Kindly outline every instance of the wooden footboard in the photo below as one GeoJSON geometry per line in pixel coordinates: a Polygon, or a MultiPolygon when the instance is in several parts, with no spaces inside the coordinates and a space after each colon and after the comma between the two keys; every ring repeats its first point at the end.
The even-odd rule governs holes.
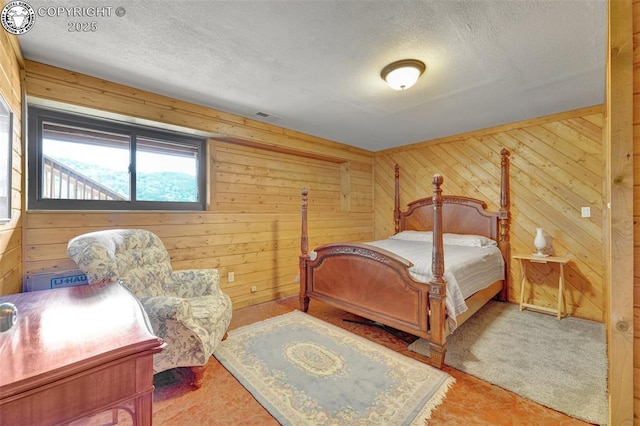
{"type": "Polygon", "coordinates": [[[361,316],[410,333],[422,337],[427,337],[429,304],[428,299],[429,285],[412,280],[407,268],[413,266],[410,262],[385,250],[362,244],[329,244],[315,249],[315,260],[307,260],[304,274],[301,278],[301,294],[329,303],[337,307],[361,316]]]}

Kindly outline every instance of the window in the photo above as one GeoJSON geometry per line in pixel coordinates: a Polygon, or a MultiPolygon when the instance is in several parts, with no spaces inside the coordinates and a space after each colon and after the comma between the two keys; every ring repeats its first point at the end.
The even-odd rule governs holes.
{"type": "Polygon", "coordinates": [[[0,165],[2,166],[0,169],[0,224],[8,222],[11,220],[12,173],[13,135],[13,115],[8,105],[0,95],[0,165]]]}
{"type": "Polygon", "coordinates": [[[197,137],[70,113],[31,106],[28,110],[29,209],[121,210],[204,210],[206,178],[205,140],[197,137]]]}

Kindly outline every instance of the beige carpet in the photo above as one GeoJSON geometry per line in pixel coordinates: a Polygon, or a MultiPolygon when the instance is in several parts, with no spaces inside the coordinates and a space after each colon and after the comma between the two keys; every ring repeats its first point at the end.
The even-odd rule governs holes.
{"type": "MultiPolygon", "coordinates": [[[[604,324],[568,317],[558,320],[553,316],[525,310],[521,312],[517,305],[491,301],[453,333],[449,338],[445,363],[450,366],[578,419],[596,424],[606,424],[608,417],[606,339],[604,324]]],[[[425,340],[420,339],[410,345],[409,349],[427,355],[429,350],[425,340]]]]}

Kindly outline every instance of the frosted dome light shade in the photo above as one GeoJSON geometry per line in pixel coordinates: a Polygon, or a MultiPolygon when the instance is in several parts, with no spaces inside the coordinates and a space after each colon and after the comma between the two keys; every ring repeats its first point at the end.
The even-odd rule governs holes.
{"type": "Polygon", "coordinates": [[[390,87],[396,90],[406,90],[415,84],[420,76],[427,67],[421,61],[413,60],[403,60],[392,63],[384,68],[381,73],[381,77],[388,83],[390,87]]]}
{"type": "Polygon", "coordinates": [[[419,70],[415,68],[411,67],[403,67],[390,72],[386,77],[386,81],[389,85],[391,87],[396,90],[402,90],[407,89],[414,85],[417,81],[420,74],[419,70]]]}

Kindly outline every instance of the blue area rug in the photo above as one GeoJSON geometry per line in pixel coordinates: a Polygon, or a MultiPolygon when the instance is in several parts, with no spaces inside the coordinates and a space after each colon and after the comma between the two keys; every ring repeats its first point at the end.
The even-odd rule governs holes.
{"type": "Polygon", "coordinates": [[[304,313],[296,311],[230,331],[228,338],[221,343],[214,355],[282,425],[399,425],[424,424],[433,409],[440,404],[454,379],[446,373],[304,313]]]}

